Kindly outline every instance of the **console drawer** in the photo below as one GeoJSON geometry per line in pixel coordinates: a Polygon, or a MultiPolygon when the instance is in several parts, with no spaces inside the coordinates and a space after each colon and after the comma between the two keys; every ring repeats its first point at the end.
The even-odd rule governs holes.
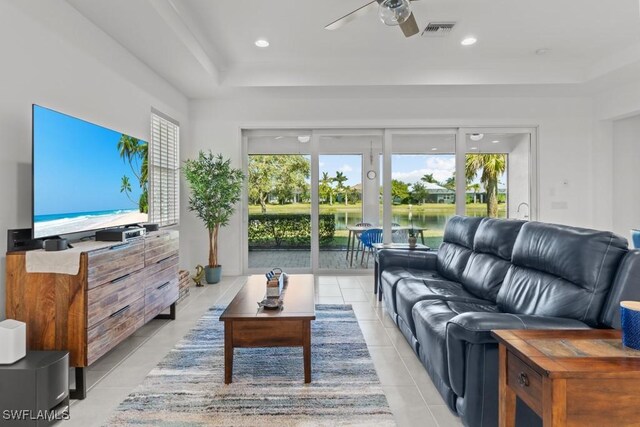
{"type": "Polygon", "coordinates": [[[172,304],[177,301],[179,294],[177,274],[172,280],[161,283],[155,287],[147,290],[145,296],[145,323],[151,320],[172,304]]]}
{"type": "Polygon", "coordinates": [[[87,294],[87,319],[88,329],[97,324],[121,308],[130,304],[139,299],[144,297],[145,290],[144,271],[138,271],[123,276],[89,290],[87,294]]]}
{"type": "Polygon", "coordinates": [[[148,266],[156,263],[162,260],[178,254],[179,246],[179,235],[178,231],[172,230],[168,230],[148,235],[145,239],[145,265],[148,266]]]}
{"type": "Polygon", "coordinates": [[[129,336],[139,328],[144,325],[144,311],[145,299],[141,298],[129,304],[123,306],[109,315],[107,318],[95,326],[87,330],[87,363],[90,365],[129,336]]]}
{"type": "Polygon", "coordinates": [[[94,251],[87,252],[88,262],[87,286],[89,290],[100,285],[122,277],[141,269],[144,267],[144,239],[136,239],[126,243],[116,244],[111,247],[94,251]]]}
{"type": "Polygon", "coordinates": [[[519,358],[511,352],[507,352],[507,383],[528,406],[540,415],[542,412],[542,376],[519,358]]]}

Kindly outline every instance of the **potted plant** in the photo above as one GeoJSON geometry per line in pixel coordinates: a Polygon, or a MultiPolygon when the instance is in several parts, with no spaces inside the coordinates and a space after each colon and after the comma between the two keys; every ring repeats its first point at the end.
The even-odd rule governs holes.
{"type": "Polygon", "coordinates": [[[226,226],[235,211],[236,205],[240,199],[244,176],[242,171],[231,166],[230,159],[225,160],[221,154],[215,155],[210,152],[200,151],[197,159],[189,159],[184,162],[184,174],[191,191],[189,199],[189,210],[194,212],[205,223],[209,237],[209,253],[208,264],[205,268],[205,275],[207,283],[214,284],[219,282],[222,274],[222,268],[218,261],[218,234],[221,226],[226,226]]]}

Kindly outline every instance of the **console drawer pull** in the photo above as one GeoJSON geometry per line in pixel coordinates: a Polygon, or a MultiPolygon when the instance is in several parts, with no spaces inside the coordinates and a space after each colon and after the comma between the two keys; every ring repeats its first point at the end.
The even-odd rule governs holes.
{"type": "Polygon", "coordinates": [[[167,282],[161,285],[156,288],[158,290],[160,290],[168,286],[171,282],[167,282]]]}
{"type": "Polygon", "coordinates": [[[522,372],[518,375],[518,382],[521,387],[527,387],[531,384],[530,383],[529,379],[526,373],[522,372]]]}
{"type": "Polygon", "coordinates": [[[127,247],[131,244],[129,243],[125,243],[114,246],[112,246],[108,249],[111,250],[119,250],[127,247]]]}
{"type": "Polygon", "coordinates": [[[114,284],[119,282],[125,279],[131,275],[131,273],[128,273],[111,281],[110,283],[114,284]]]}
{"type": "Polygon", "coordinates": [[[175,255],[172,255],[168,256],[156,262],[156,264],[158,264],[168,260],[174,256],[175,255]]]}
{"type": "Polygon", "coordinates": [[[122,314],[127,311],[130,307],[130,305],[128,305],[110,315],[110,318],[114,318],[122,314]]]}

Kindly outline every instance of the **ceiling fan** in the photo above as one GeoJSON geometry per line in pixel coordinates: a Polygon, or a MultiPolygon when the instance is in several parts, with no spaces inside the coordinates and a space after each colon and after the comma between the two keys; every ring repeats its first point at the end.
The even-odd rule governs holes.
{"type": "Polygon", "coordinates": [[[377,7],[380,20],[385,24],[391,26],[399,25],[405,37],[410,37],[420,32],[411,8],[410,2],[415,0],[373,0],[357,9],[325,26],[326,30],[335,30],[354,20],[358,17],[377,7]]]}

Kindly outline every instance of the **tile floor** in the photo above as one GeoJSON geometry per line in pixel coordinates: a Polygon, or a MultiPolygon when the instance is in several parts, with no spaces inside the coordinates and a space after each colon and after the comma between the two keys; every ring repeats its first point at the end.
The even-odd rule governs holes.
{"type": "MultiPolygon", "coordinates": [[[[403,337],[373,295],[373,276],[317,276],[316,281],[316,298],[318,303],[344,303],[351,304],[358,319],[386,395],[398,426],[446,427],[461,426],[458,418],[451,414],[436,391],[424,369],[403,337]]],[[[227,304],[244,283],[245,277],[225,277],[221,283],[200,288],[191,287],[191,294],[178,308],[178,317],[176,321],[153,320],[89,368],[87,376],[90,389],[86,400],[73,402],[71,408],[71,419],[57,424],[64,427],[79,427],[102,426],[118,405],[165,355],[194,325],[204,312],[214,304],[227,304]]]]}

